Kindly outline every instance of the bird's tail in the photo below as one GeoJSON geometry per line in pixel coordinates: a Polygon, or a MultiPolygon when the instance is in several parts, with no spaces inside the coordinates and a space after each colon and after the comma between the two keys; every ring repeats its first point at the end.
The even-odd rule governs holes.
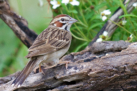
{"type": "Polygon", "coordinates": [[[21,84],[22,86],[22,84],[30,73],[31,73],[35,66],[36,62],[36,57],[33,58],[32,57],[26,66],[20,73],[13,82],[12,85],[12,86],[16,86],[20,87],[21,84]]]}

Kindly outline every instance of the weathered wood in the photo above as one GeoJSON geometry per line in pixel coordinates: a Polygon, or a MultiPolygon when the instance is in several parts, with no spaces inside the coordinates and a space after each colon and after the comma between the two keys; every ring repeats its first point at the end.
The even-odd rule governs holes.
{"type": "MultiPolygon", "coordinates": [[[[59,65],[55,67],[48,69],[44,69],[44,74],[40,73],[34,74],[32,73],[26,80],[20,88],[12,87],[11,84],[13,80],[17,74],[12,75],[7,77],[1,78],[0,77],[0,82],[2,79],[4,84],[0,85],[0,89],[3,91],[11,91],[17,89],[19,90],[17,91],[34,91],[39,89],[57,91],[70,91],[68,90],[77,91],[79,90],[94,91],[106,89],[113,89],[114,87],[119,88],[119,82],[121,86],[128,86],[123,88],[128,89],[129,85],[127,84],[137,79],[129,78],[133,76],[137,77],[136,76],[137,68],[136,66],[137,62],[137,56],[136,58],[137,50],[137,44],[131,44],[128,48],[126,47],[130,44],[123,41],[119,41],[117,45],[116,42],[106,42],[96,43],[92,45],[95,49],[99,49],[99,50],[103,48],[104,51],[96,52],[95,53],[89,49],[84,53],[78,52],[80,53],[72,53],[71,56],[67,55],[60,60],[65,61],[72,61],[73,63],[68,64],[68,68],[66,70],[65,65],[66,64],[59,65]],[[109,47],[111,49],[112,46],[115,46],[116,50],[108,50],[109,47]],[[125,47],[121,47],[122,43],[125,47]],[[106,52],[111,54],[104,55],[106,54],[106,52]],[[105,47],[104,43],[108,45],[105,47]],[[94,60],[93,57],[97,57],[94,60]],[[100,45],[101,46],[96,46],[96,45],[100,45]],[[127,80],[128,83],[126,83],[127,80]],[[103,52],[103,57],[102,55],[103,52]]],[[[131,84],[130,83],[131,87],[130,88],[135,87],[131,84]]]]}

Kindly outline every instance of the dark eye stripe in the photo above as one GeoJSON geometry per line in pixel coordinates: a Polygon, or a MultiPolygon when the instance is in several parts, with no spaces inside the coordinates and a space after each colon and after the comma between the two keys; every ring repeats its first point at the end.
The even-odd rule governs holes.
{"type": "Polygon", "coordinates": [[[65,25],[67,23],[62,23],[62,25],[65,25]]]}
{"type": "MultiPolygon", "coordinates": [[[[61,21],[70,21],[63,18],[61,18],[61,21]],[[62,20],[63,19],[65,20],[62,20]]],[[[59,21],[59,20],[58,19],[58,21],[59,21]]]]}

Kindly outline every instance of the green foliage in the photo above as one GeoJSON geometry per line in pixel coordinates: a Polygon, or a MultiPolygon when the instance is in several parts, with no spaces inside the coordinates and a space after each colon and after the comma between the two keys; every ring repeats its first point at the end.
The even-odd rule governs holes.
{"type": "MultiPolygon", "coordinates": [[[[101,12],[105,10],[109,10],[111,11],[111,15],[107,15],[108,20],[110,16],[115,12],[118,7],[121,7],[124,11],[124,15],[123,15],[118,18],[123,18],[128,22],[124,25],[121,25],[122,20],[118,23],[111,21],[120,27],[116,29],[115,33],[111,36],[110,40],[114,41],[119,40],[131,41],[133,42],[137,40],[137,28],[136,30],[137,24],[137,15],[136,8],[129,14],[127,13],[126,8],[123,4],[122,5],[123,0],[76,0],[80,2],[80,5],[76,6],[71,5],[70,3],[66,5],[60,2],[63,0],[57,0],[59,1],[61,5],[57,8],[54,11],[51,4],[51,9],[50,7],[46,0],[40,0],[43,1],[43,5],[41,6],[39,0],[9,0],[11,6],[13,10],[27,20],[30,28],[37,32],[38,34],[43,31],[47,27],[51,20],[52,14],[52,10],[54,15],[55,16],[59,14],[67,14],[73,17],[79,21],[73,25],[71,29],[71,31],[73,38],[70,49],[68,53],[72,52],[76,52],[81,50],[85,48],[96,35],[106,22],[107,20],[106,21],[102,21],[101,16],[101,12]],[[133,37],[134,38],[129,38],[129,37],[132,33],[133,37]]],[[[0,21],[0,32],[1,30],[0,37],[0,76],[2,76],[13,73],[14,72],[23,68],[27,62],[27,59],[24,57],[28,54],[27,49],[19,40],[14,34],[8,26],[6,26],[4,22],[0,21]]]]}
{"type": "Polygon", "coordinates": [[[20,42],[19,41],[16,37],[15,35],[9,27],[1,20],[0,21],[0,27],[1,25],[0,29],[1,33],[0,34],[0,76],[3,76],[8,73],[7,72],[6,70],[13,70],[9,68],[11,67],[10,66],[14,61],[17,49],[18,49],[18,46],[20,42]]]}

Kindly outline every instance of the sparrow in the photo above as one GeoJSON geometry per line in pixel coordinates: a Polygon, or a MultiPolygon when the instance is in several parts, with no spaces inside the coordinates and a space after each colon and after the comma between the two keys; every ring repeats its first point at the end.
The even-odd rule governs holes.
{"type": "Polygon", "coordinates": [[[73,23],[77,22],[77,20],[73,18],[68,15],[64,14],[60,14],[62,15],[57,15],[50,23],[47,29],[46,29],[40,34],[38,36],[28,50],[29,52],[27,56],[26,57],[30,59],[30,60],[25,67],[16,78],[12,83],[12,86],[16,86],[20,87],[23,83],[27,77],[33,70],[34,68],[38,66],[41,67],[41,64],[44,63],[45,63],[52,66],[52,65],[56,65],[60,63],[59,59],[67,52],[70,46],[72,37],[71,35],[70,28],[73,23]]]}

